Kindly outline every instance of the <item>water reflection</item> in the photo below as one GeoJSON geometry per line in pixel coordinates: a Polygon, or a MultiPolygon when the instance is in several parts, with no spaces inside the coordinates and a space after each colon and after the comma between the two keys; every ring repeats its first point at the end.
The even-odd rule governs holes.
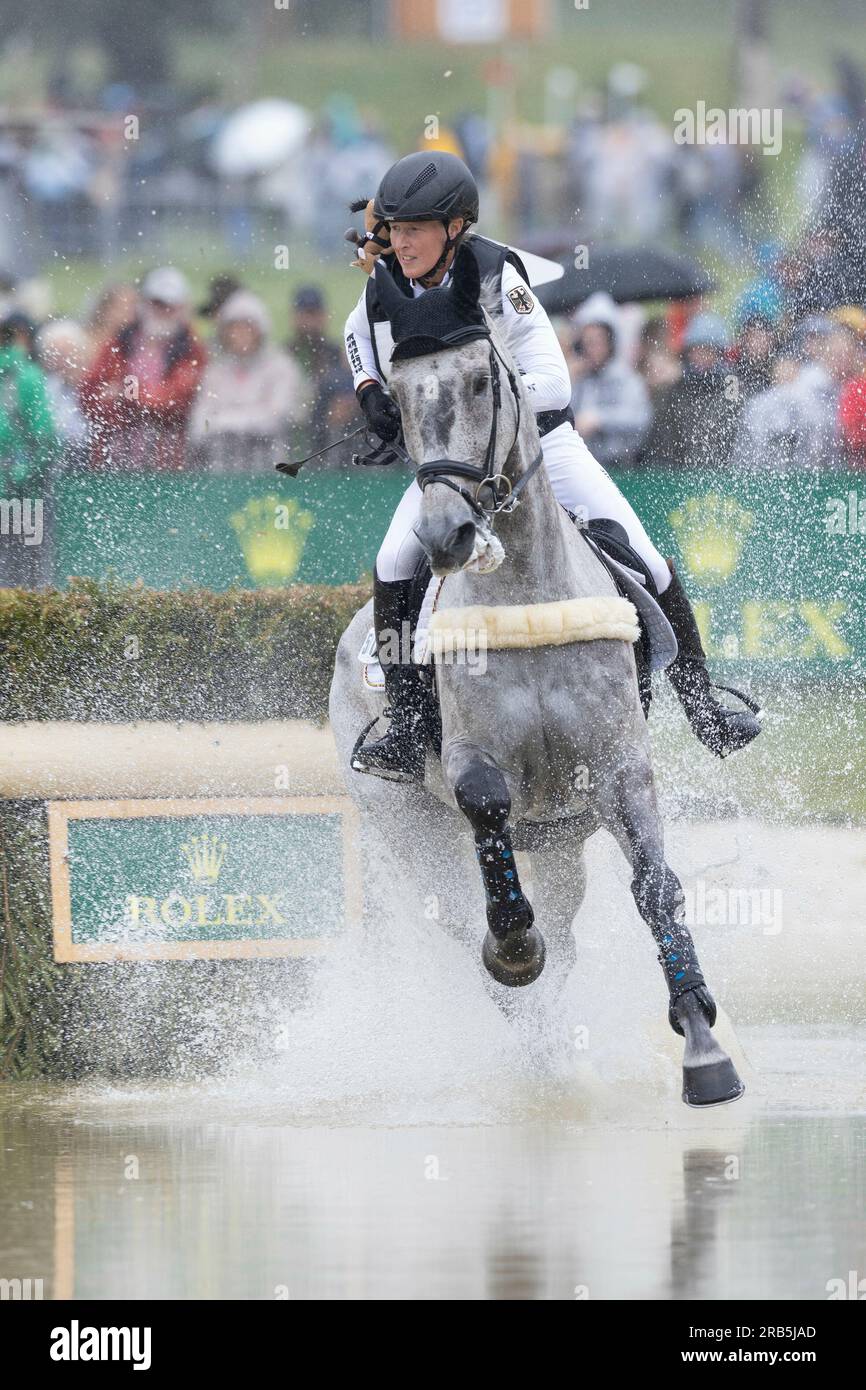
{"type": "Polygon", "coordinates": [[[71,1095],[10,1093],[0,1109],[0,1278],[43,1278],[46,1297],[519,1299],[824,1298],[828,1279],[866,1268],[866,1116],[753,1114],[735,1107],[697,1116],[667,1112],[655,1128],[546,1122],[469,1127],[353,1128],[294,1127],[216,1111],[210,1121],[181,1115],[182,1103],[138,1121],[134,1095],[125,1106],[76,1103],[71,1095]]]}

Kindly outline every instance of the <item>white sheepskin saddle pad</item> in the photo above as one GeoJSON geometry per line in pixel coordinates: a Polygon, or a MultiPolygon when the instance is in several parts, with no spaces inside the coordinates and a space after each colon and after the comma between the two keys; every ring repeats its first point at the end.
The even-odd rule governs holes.
{"type": "Polygon", "coordinates": [[[466,649],[532,648],[605,639],[635,642],[640,636],[637,610],[630,600],[620,596],[596,596],[525,605],[477,606],[438,609],[433,612],[428,626],[426,650],[422,659],[427,660],[466,649]]]}

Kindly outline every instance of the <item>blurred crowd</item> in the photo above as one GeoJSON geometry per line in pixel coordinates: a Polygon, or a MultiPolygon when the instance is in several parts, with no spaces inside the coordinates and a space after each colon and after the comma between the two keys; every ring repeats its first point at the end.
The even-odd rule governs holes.
{"type": "MultiPolygon", "coordinates": [[[[108,283],[80,318],[59,318],[37,323],[15,303],[15,283],[0,277],[0,497],[44,498],[46,542],[38,546],[0,545],[0,584],[39,585],[50,570],[50,537],[56,478],[65,472],[84,469],[120,473],[184,469],[213,473],[258,474],[302,448],[317,448],[356,424],[356,402],[340,348],[330,335],[327,303],[318,285],[300,286],[287,308],[287,322],[279,335],[262,300],[230,273],[213,278],[206,302],[194,306],[186,277],[173,266],[162,266],[145,275],[140,285],[108,283]]],[[[348,444],[325,455],[326,466],[338,467],[348,463],[348,444]]]]}
{"type": "MultiPolygon", "coordinates": [[[[400,152],[388,138],[385,108],[361,105],[347,90],[326,92],[316,112],[281,100],[262,100],[231,109],[207,94],[164,93],[154,105],[128,84],[113,84],[92,96],[92,109],[82,109],[59,80],[52,83],[42,113],[0,120],[0,263],[21,269],[14,258],[43,254],[121,256],[133,244],[156,261],[170,235],[200,227],[219,237],[231,261],[252,254],[262,229],[301,238],[325,259],[338,259],[347,203],[371,191],[400,152]],[[142,115],[133,139],[124,134],[124,112],[142,115]]],[[[510,105],[463,110],[423,131],[424,144],[453,149],[466,159],[482,188],[487,227],[511,238],[536,235],[555,243],[562,232],[565,250],[577,240],[660,241],[735,262],[759,242],[780,189],[768,190],[778,164],[757,146],[730,141],[678,143],[673,122],[651,109],[651,74],[633,62],[619,62],[592,88],[571,67],[551,67],[545,75],[544,119],[535,123],[519,120],[510,105]]],[[[831,87],[821,87],[795,74],[781,81],[771,103],[784,111],[784,132],[797,148],[792,188],[781,191],[792,232],[818,225],[855,237],[863,231],[862,199],[850,179],[856,177],[866,99],[864,76],[853,62],[839,58],[831,87]]]]}
{"type": "Polygon", "coordinates": [[[593,295],[560,333],[571,371],[576,426],[598,459],[608,467],[694,468],[772,470],[866,468],[866,309],[860,304],[841,305],[824,312],[794,313],[753,287],[742,296],[731,322],[693,302],[674,306],[664,315],[648,318],[635,306],[617,307],[607,295],[593,295]]]}
{"type": "MultiPolygon", "coordinates": [[[[833,82],[825,88],[795,73],[782,80],[770,104],[783,112],[780,133],[796,150],[793,188],[767,196],[767,182],[775,172],[775,159],[767,157],[760,146],[725,139],[681,144],[645,100],[650,85],[648,72],[633,63],[619,63],[610,69],[603,89],[576,97],[576,112],[567,120],[558,185],[569,223],[577,210],[578,232],[583,239],[674,239],[695,254],[709,253],[731,262],[756,249],[769,222],[772,199],[785,198],[784,217],[793,235],[818,226],[845,232],[847,220],[854,219],[862,233],[862,167],[863,121],[866,116],[866,78],[857,64],[844,56],[835,58],[833,82]]],[[[531,189],[522,223],[533,214],[531,189]]]]}
{"type": "Polygon", "coordinates": [[[129,283],[108,283],[80,319],[50,319],[39,325],[14,304],[14,284],[0,284],[0,469],[7,487],[39,483],[48,469],[90,468],[128,471],[192,468],[215,472],[252,472],[268,468],[295,442],[315,444],[331,430],[341,431],[355,413],[355,400],[338,345],[329,337],[327,302],[317,285],[301,286],[287,307],[287,321],[281,342],[264,302],[230,273],[213,278],[206,302],[194,307],[186,276],[170,265],[145,274],[139,288],[129,283]]]}
{"type": "MultiPolygon", "coordinates": [[[[290,450],[318,449],[353,430],[359,419],[339,336],[321,288],[311,283],[295,291],[280,332],[263,301],[230,272],[213,278],[205,302],[196,305],[184,274],[170,265],[146,273],[140,285],[107,284],[81,317],[34,322],[16,303],[14,284],[0,278],[0,472],[4,491],[36,486],[48,469],[146,470],[193,469],[222,473],[266,471],[290,450]]],[[[866,307],[856,302],[821,310],[788,274],[790,254],[764,246],[759,277],[742,292],[729,321],[692,299],[651,317],[638,305],[617,305],[607,294],[595,294],[557,325],[571,373],[576,427],[605,466],[675,468],[700,465],[757,469],[866,468],[866,307]]],[[[345,467],[352,452],[348,444],[324,457],[322,466],[345,467]]]]}

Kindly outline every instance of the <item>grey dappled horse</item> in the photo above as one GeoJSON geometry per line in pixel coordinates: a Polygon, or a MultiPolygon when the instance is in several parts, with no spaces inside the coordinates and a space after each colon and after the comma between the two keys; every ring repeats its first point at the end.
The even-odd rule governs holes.
{"type": "MultiPolygon", "coordinates": [[[[473,940],[483,885],[488,927],[482,959],[498,987],[533,983],[545,965],[555,985],[563,985],[578,954],[571,926],[584,892],[583,841],[601,825],[614,836],[631,864],[634,902],[653,934],[670,993],[669,1022],[685,1038],[683,1099],[699,1106],[737,1099],[743,1088],[732,1062],[711,1033],[716,1012],[686,926],[680,882],[665,861],[646,724],[639,697],[632,643],[608,639],[486,652],[486,668],[466,662],[438,663],[437,680],[442,722],[441,762],[429,754],[424,784],[406,785],[356,773],[349,764],[358,733],[386,700],[362,687],[358,653],[373,618],[370,602],[355,617],[340,641],[330,701],[332,727],[347,786],[363,817],[380,831],[397,865],[435,906],[434,917],[462,940],[473,940]],[[513,855],[523,845],[532,850],[533,907],[524,893],[513,855]],[[467,855],[466,821],[473,832],[477,866],[467,855]]],[[[476,262],[459,256],[451,288],[426,291],[406,318],[406,300],[383,268],[377,272],[382,302],[391,320],[396,345],[388,386],[401,408],[407,452],[424,491],[417,534],[437,576],[445,576],[439,607],[522,605],[617,593],[608,573],[554,497],[540,455],[535,418],[493,311],[482,307],[476,262]],[[490,573],[463,568],[492,525],[505,557],[490,573]],[[454,323],[455,313],[478,331],[441,336],[441,322],[454,323]],[[430,324],[439,324],[439,338],[430,338],[430,324]]]]}

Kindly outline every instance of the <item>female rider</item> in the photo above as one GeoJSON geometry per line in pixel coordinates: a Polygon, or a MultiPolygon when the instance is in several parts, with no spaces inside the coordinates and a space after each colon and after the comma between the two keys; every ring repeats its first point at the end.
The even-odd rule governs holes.
{"type": "MultiPolygon", "coordinates": [[[[673,566],[658,553],[633,508],[575,430],[570,408],[571,382],[562,350],[545,311],[530,290],[518,254],[469,230],[479,215],[479,192],[469,168],[455,155],[439,151],[412,154],[398,161],[384,176],[368,214],[368,232],[358,264],[370,271],[378,254],[388,254],[393,276],[405,294],[417,296],[435,285],[448,284],[456,249],[466,237],[479,261],[482,279],[492,279],[500,288],[509,344],[537,418],[545,464],[556,500],[587,519],[611,518],[623,525],[631,543],[653,576],[661,606],[678,638],[679,654],[666,670],[698,740],[721,757],[747,744],[761,729],[753,713],[725,708],[714,697],[694,613],[673,566]]],[[[381,659],[392,646],[382,634],[404,631],[411,583],[423,551],[413,529],[418,519],[422,492],[413,480],[402,497],[377,556],[374,574],[374,626],[385,678],[390,723],[385,735],[355,750],[354,769],[398,780],[416,780],[424,776],[424,741],[417,732],[423,693],[417,669],[409,663],[381,659]]],[[[387,443],[400,434],[400,410],[386,391],[391,343],[387,317],[379,306],[373,274],[345,326],[346,351],[359,403],[372,431],[387,443]]]]}

